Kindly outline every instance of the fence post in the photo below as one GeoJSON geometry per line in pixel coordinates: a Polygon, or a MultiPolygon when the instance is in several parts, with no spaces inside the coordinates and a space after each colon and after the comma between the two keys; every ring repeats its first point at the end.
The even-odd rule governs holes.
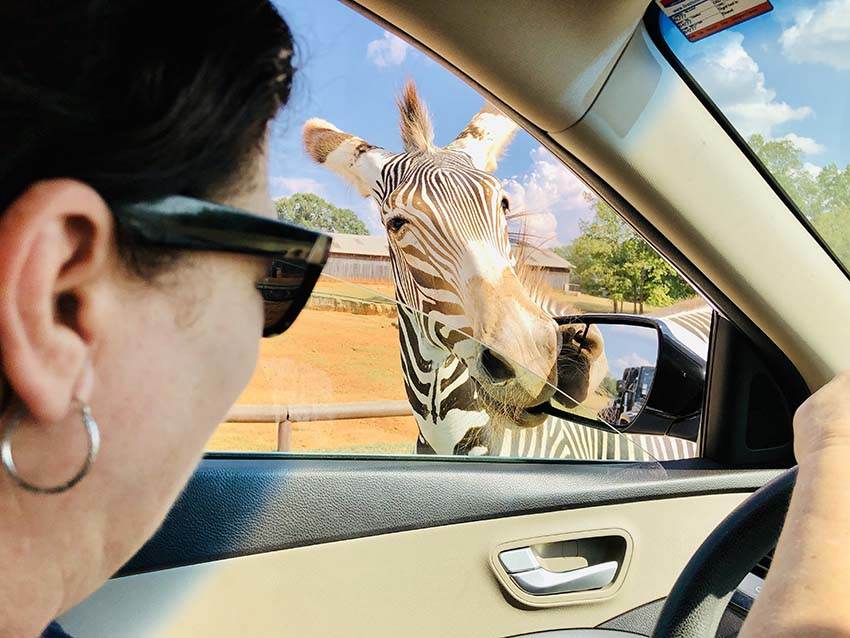
{"type": "Polygon", "coordinates": [[[288,418],[282,421],[278,421],[277,426],[277,452],[289,452],[289,444],[292,433],[292,422],[291,424],[288,418]]]}
{"type": "Polygon", "coordinates": [[[282,420],[278,420],[277,441],[277,452],[289,452],[291,444],[291,424],[288,409],[282,420]]]}

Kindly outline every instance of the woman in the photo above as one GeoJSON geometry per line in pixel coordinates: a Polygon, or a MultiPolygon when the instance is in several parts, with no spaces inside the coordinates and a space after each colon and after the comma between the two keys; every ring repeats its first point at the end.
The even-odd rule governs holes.
{"type": "Polygon", "coordinates": [[[253,373],[260,335],[282,332],[300,308],[327,252],[327,238],[279,222],[217,208],[196,200],[208,200],[261,215],[273,215],[266,187],[266,144],[269,123],[290,96],[292,43],[287,25],[266,0],[220,0],[216,2],[141,0],[1,3],[0,12],[0,390],[3,467],[0,482],[0,636],[37,637],[51,620],[95,590],[153,533],[197,464],[205,443],[253,373]],[[271,267],[270,254],[280,257],[274,268],[290,270],[283,282],[256,286],[271,267]],[[273,242],[256,246],[258,232],[273,242]],[[197,198],[163,200],[175,195],[197,198]]]}
{"type": "MultiPolygon", "coordinates": [[[[0,636],[37,636],[56,617],[92,592],[123,564],[158,526],[197,462],[206,441],[252,374],[260,336],[281,333],[300,311],[327,253],[326,237],[262,218],[273,210],[266,191],[266,146],[268,123],[288,99],[292,80],[290,30],[266,1],[67,0],[63,2],[4,2],[0,13],[0,377],[0,636]]],[[[769,626],[768,635],[837,635],[850,626],[842,605],[850,569],[823,570],[841,561],[846,568],[848,552],[832,553],[800,570],[793,549],[802,542],[816,558],[830,536],[844,538],[850,526],[846,459],[850,451],[850,377],[844,375],[810,400],[795,421],[801,470],[787,526],[764,592],[744,630],[749,635],[769,626]],[[818,603],[836,613],[831,627],[818,627],[818,603]]],[[[44,635],[62,636],[53,624],[44,635]]]]}

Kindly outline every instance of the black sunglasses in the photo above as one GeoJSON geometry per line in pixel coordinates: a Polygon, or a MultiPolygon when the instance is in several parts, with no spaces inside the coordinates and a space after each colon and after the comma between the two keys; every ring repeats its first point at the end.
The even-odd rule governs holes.
{"type": "Polygon", "coordinates": [[[296,225],[255,215],[242,210],[184,196],[172,196],[153,201],[113,205],[119,231],[123,238],[135,243],[183,249],[221,251],[271,257],[267,275],[256,284],[264,300],[265,318],[263,336],[270,337],[281,334],[291,325],[306,303],[327,260],[332,237],[296,225]]]}

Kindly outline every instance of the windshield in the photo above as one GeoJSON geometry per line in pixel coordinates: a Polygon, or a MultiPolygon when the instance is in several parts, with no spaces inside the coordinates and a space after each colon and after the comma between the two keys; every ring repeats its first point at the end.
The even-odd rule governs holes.
{"type": "Polygon", "coordinates": [[[737,131],[767,170],[774,176],[812,228],[846,266],[850,267],[850,88],[850,0],[784,0],[774,3],[771,10],[725,30],[691,43],[668,16],[661,13],[661,33],[681,63],[737,131]]]}

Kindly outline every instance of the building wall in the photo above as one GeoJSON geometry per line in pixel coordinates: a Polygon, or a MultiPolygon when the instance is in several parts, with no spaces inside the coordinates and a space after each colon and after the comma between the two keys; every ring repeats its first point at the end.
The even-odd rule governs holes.
{"type": "Polygon", "coordinates": [[[331,254],[322,273],[344,280],[380,281],[393,282],[391,265],[388,257],[378,257],[354,255],[337,255],[331,254]]]}
{"type": "Polygon", "coordinates": [[[553,270],[551,271],[546,271],[545,276],[546,281],[551,288],[561,291],[568,291],[570,282],[570,271],[559,271],[553,270]]]}

